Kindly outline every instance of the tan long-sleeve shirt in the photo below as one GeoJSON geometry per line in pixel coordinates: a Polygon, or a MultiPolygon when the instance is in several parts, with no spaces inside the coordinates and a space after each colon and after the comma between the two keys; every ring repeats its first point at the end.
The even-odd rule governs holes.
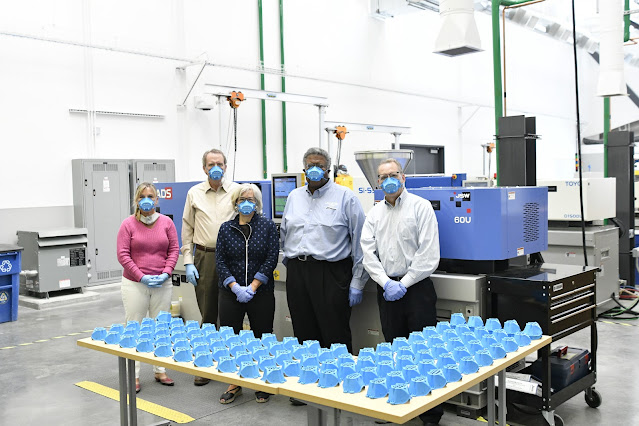
{"type": "Polygon", "coordinates": [[[213,190],[207,180],[192,187],[187,194],[183,215],[181,235],[182,239],[182,251],[184,264],[193,264],[193,244],[209,247],[215,247],[219,230],[221,224],[233,218],[235,213],[231,200],[231,195],[238,184],[231,181],[225,181],[217,191],[213,190]]]}

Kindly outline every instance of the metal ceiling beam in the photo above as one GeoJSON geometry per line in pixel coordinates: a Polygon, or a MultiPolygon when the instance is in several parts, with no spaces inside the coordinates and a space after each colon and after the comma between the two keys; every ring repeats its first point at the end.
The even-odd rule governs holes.
{"type": "Polygon", "coordinates": [[[326,131],[335,131],[337,126],[345,126],[349,132],[352,131],[373,132],[395,134],[411,134],[411,128],[409,127],[396,126],[378,125],[370,124],[354,123],[330,121],[325,121],[326,131]]]}
{"type": "Polygon", "coordinates": [[[230,96],[231,92],[241,92],[247,98],[285,102],[308,104],[319,106],[328,106],[328,99],[323,97],[316,97],[312,96],[278,92],[257,90],[237,87],[233,86],[224,86],[209,84],[205,84],[203,92],[206,94],[217,96],[230,96]]]}

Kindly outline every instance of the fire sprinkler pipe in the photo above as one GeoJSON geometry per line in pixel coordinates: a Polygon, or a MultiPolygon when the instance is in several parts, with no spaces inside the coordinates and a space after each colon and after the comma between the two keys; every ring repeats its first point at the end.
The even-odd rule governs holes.
{"type": "MultiPolygon", "coordinates": [[[[603,134],[604,156],[604,177],[608,177],[608,140],[611,122],[611,112],[610,97],[606,96],[603,100],[603,134]]],[[[625,13],[623,17],[624,23],[624,44],[630,40],[630,14],[625,13]]],[[[624,11],[629,13],[629,0],[624,0],[624,11]]]]}
{"type": "MultiPolygon", "coordinates": [[[[283,0],[279,0],[280,26],[280,53],[282,74],[281,81],[281,92],[286,93],[285,84],[285,77],[284,73],[285,69],[284,42],[284,33],[283,4],[283,0]]],[[[288,171],[287,158],[287,136],[286,113],[286,103],[282,101],[282,139],[283,161],[283,169],[285,173],[288,171]]]]}
{"type": "MultiPolygon", "coordinates": [[[[513,6],[526,3],[530,3],[530,0],[522,0],[518,1],[508,0],[491,0],[492,29],[493,41],[493,58],[494,80],[495,114],[495,137],[499,134],[498,122],[499,118],[503,116],[503,94],[502,83],[500,33],[499,22],[499,6],[513,6]]],[[[499,159],[499,140],[496,138],[495,150],[496,158],[499,159]]],[[[499,187],[499,170],[498,161],[496,161],[497,184],[499,187]]]]}
{"type": "MultiPolygon", "coordinates": [[[[628,14],[624,14],[624,42],[628,42],[630,39],[630,15],[628,14]]],[[[629,1],[631,0],[625,0],[624,3],[624,10],[625,12],[629,12],[629,1]]]]}
{"type": "MultiPolygon", "coordinates": [[[[261,100],[261,121],[262,137],[263,159],[263,178],[266,179],[268,175],[267,170],[267,142],[266,127],[265,104],[265,100],[261,100]]],[[[260,64],[263,70],[264,66],[263,27],[263,7],[262,0],[258,0],[258,10],[259,32],[259,48],[260,64]]],[[[265,78],[264,73],[260,73],[260,87],[263,92],[265,89],[265,78]]]]}

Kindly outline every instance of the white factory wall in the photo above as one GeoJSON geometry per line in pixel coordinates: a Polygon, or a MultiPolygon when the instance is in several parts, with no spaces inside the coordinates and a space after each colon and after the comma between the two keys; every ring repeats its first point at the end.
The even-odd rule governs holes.
{"type": "MultiPolygon", "coordinates": [[[[71,158],[170,158],[176,160],[176,178],[181,181],[202,179],[201,152],[217,145],[230,153],[233,146],[229,129],[231,114],[227,104],[208,112],[193,108],[193,97],[202,93],[204,82],[259,89],[260,74],[226,67],[206,67],[184,107],[179,107],[199,70],[199,65],[177,70],[183,62],[0,35],[2,96],[0,100],[0,133],[5,155],[0,156],[0,174],[4,195],[0,204],[0,242],[13,242],[17,228],[34,226],[34,216],[48,219],[35,222],[48,226],[72,224],[71,158]],[[155,118],[96,115],[94,137],[86,114],[68,113],[72,108],[163,115],[155,118]]],[[[328,97],[326,120],[407,126],[414,130],[400,140],[405,143],[446,146],[446,172],[482,173],[481,144],[492,140],[494,125],[490,16],[475,13],[485,52],[457,58],[447,58],[431,53],[439,25],[439,15],[428,11],[399,16],[384,22],[370,18],[368,0],[284,1],[286,72],[297,77],[287,77],[287,92],[328,97]]],[[[200,58],[216,64],[254,69],[259,62],[257,2],[168,1],[101,2],[33,0],[13,3],[0,14],[0,32],[11,32],[191,59],[200,58]]],[[[538,177],[572,176],[576,138],[572,47],[508,23],[507,66],[508,114],[536,115],[538,134],[538,177]]],[[[249,100],[238,111],[237,179],[262,179],[260,102],[249,100]]],[[[319,142],[317,108],[307,105],[287,104],[288,171],[300,171],[303,151],[319,142]]],[[[601,100],[594,96],[598,66],[584,50],[579,52],[583,137],[601,131],[601,100]]],[[[281,103],[266,102],[268,173],[283,171],[281,103]]],[[[265,67],[277,68],[280,62],[278,0],[263,0],[265,67]]],[[[351,154],[356,150],[390,148],[392,135],[349,133],[341,157],[353,175],[362,175],[351,154]]],[[[636,107],[626,98],[613,100],[613,126],[638,119],[636,107]]],[[[266,75],[266,90],[280,91],[280,77],[266,75]]],[[[636,68],[629,69],[628,82],[639,91],[636,68]]]]}

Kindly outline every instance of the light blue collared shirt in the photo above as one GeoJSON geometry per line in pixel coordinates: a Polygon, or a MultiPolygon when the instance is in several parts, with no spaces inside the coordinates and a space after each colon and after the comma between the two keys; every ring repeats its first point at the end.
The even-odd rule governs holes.
{"type": "Polygon", "coordinates": [[[362,265],[363,254],[360,243],[360,238],[365,217],[361,204],[352,191],[329,180],[325,185],[311,193],[307,186],[295,189],[289,195],[283,215],[281,226],[281,239],[285,260],[305,255],[332,262],[342,260],[350,256],[353,262],[351,286],[358,289],[363,289],[368,279],[368,275],[362,265]]]}

